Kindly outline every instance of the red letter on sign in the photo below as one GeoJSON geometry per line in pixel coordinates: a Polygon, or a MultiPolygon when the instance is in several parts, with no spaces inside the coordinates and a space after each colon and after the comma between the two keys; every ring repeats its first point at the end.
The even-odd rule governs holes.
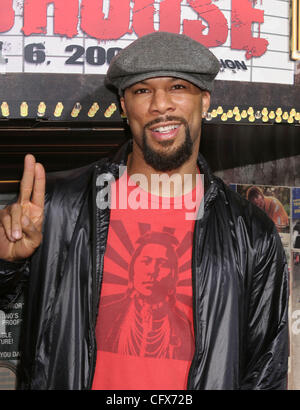
{"type": "Polygon", "coordinates": [[[231,49],[246,50],[246,58],[249,59],[253,57],[258,57],[262,55],[266,52],[268,44],[269,44],[267,40],[262,38],[256,38],[252,37],[252,23],[257,22],[260,24],[264,22],[264,11],[260,10],[254,9],[250,0],[232,0],[231,34],[231,49]]]}
{"type": "Polygon", "coordinates": [[[138,37],[154,32],[154,15],[155,11],[154,4],[154,0],[135,0],[133,11],[133,16],[132,29],[134,30],[138,37]]]}
{"type": "Polygon", "coordinates": [[[103,6],[103,0],[82,0],[81,9],[81,27],[83,31],[90,36],[102,40],[114,40],[118,39],[124,35],[129,31],[130,13],[130,0],[110,0],[110,5],[108,18],[104,19],[103,6]]]}
{"type": "MultiPolygon", "coordinates": [[[[154,0],[136,0],[134,4],[133,15],[133,22],[132,27],[138,37],[151,33],[155,31],[154,26],[154,16],[156,11],[154,7],[154,0]]],[[[166,31],[176,33],[180,33],[180,18],[181,12],[180,8],[181,0],[163,0],[160,2],[159,17],[159,31],[166,31]]]]}
{"type": "Polygon", "coordinates": [[[188,4],[198,13],[200,17],[208,23],[208,34],[204,34],[202,33],[206,27],[200,20],[191,21],[189,20],[183,20],[183,33],[191,37],[207,47],[216,47],[222,45],[226,41],[228,33],[228,24],[226,18],[217,6],[213,5],[211,0],[188,0],[188,4]]]}
{"type": "Polygon", "coordinates": [[[15,14],[12,3],[13,3],[13,0],[2,0],[0,4],[0,32],[4,32],[8,31],[13,27],[14,23],[15,14]]]}
{"type": "Polygon", "coordinates": [[[159,31],[166,31],[174,33],[180,33],[180,29],[181,7],[181,0],[163,0],[160,4],[160,18],[159,31]]]}
{"type": "Polygon", "coordinates": [[[39,33],[47,33],[47,6],[53,3],[55,8],[54,19],[54,33],[62,36],[73,37],[78,34],[77,29],[79,8],[78,5],[78,0],[24,0],[24,22],[23,31],[25,35],[29,35],[39,33]]]}

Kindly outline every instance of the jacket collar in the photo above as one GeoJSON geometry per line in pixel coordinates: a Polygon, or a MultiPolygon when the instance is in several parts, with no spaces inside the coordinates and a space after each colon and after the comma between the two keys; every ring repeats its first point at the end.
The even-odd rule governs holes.
{"type": "Polygon", "coordinates": [[[130,140],[123,144],[117,152],[113,158],[113,163],[115,163],[119,165],[126,165],[128,156],[132,152],[132,148],[133,142],[131,138],[130,140]]]}

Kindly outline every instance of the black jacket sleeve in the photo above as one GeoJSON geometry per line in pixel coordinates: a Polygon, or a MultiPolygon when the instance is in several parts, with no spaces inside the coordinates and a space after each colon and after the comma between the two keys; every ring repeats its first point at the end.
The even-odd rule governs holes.
{"type": "Polygon", "coordinates": [[[246,325],[246,344],[245,348],[246,358],[246,366],[241,388],[247,390],[280,390],[287,389],[287,378],[289,347],[288,322],[288,312],[289,292],[288,271],[285,253],[279,236],[274,225],[273,231],[264,235],[257,244],[257,256],[249,291],[248,321],[246,325]]]}
{"type": "MultiPolygon", "coordinates": [[[[9,262],[0,259],[0,309],[3,310],[9,309],[11,304],[17,299],[28,281],[29,277],[30,268],[31,263],[35,264],[34,253],[30,258],[16,262],[9,262]]],[[[44,226],[48,217],[48,208],[50,207],[53,194],[57,186],[61,192],[62,180],[65,191],[64,196],[68,190],[72,193],[74,190],[74,184],[72,184],[72,179],[77,181],[77,178],[83,176],[81,184],[85,188],[94,170],[94,164],[90,164],[80,168],[62,171],[47,173],[46,178],[46,188],[43,231],[44,235],[44,226]]],[[[53,215],[57,208],[56,208],[51,210],[53,215]]],[[[72,196],[70,196],[70,203],[72,200],[72,196]]],[[[15,201],[15,197],[11,202],[12,203],[15,201]]],[[[105,159],[100,160],[105,162],[105,159]]],[[[57,215],[54,216],[57,220],[57,215]]],[[[70,211],[64,211],[67,213],[70,211]]]]}

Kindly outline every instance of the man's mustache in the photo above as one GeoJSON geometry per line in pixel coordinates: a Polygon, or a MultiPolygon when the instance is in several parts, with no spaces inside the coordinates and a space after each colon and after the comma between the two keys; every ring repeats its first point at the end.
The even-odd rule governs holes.
{"type": "Polygon", "coordinates": [[[188,125],[187,121],[184,118],[176,116],[162,116],[164,117],[159,117],[147,123],[144,127],[144,129],[148,128],[159,123],[169,122],[172,121],[176,121],[181,123],[185,125],[186,126],[188,125]]]}

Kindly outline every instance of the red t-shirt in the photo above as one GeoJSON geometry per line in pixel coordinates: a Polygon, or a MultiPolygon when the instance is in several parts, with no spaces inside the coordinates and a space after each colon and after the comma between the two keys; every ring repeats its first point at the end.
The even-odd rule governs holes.
{"type": "Polygon", "coordinates": [[[125,172],[118,181],[112,184],[111,215],[104,264],[103,279],[96,330],[97,348],[97,357],[95,374],[92,388],[104,390],[179,390],[186,389],[189,369],[194,351],[191,269],[192,242],[196,205],[203,197],[203,187],[200,179],[196,189],[184,196],[169,198],[164,198],[152,195],[135,185],[125,172]],[[121,194],[127,190],[126,198],[121,194]],[[128,181],[133,185],[128,187],[128,181]]]}

